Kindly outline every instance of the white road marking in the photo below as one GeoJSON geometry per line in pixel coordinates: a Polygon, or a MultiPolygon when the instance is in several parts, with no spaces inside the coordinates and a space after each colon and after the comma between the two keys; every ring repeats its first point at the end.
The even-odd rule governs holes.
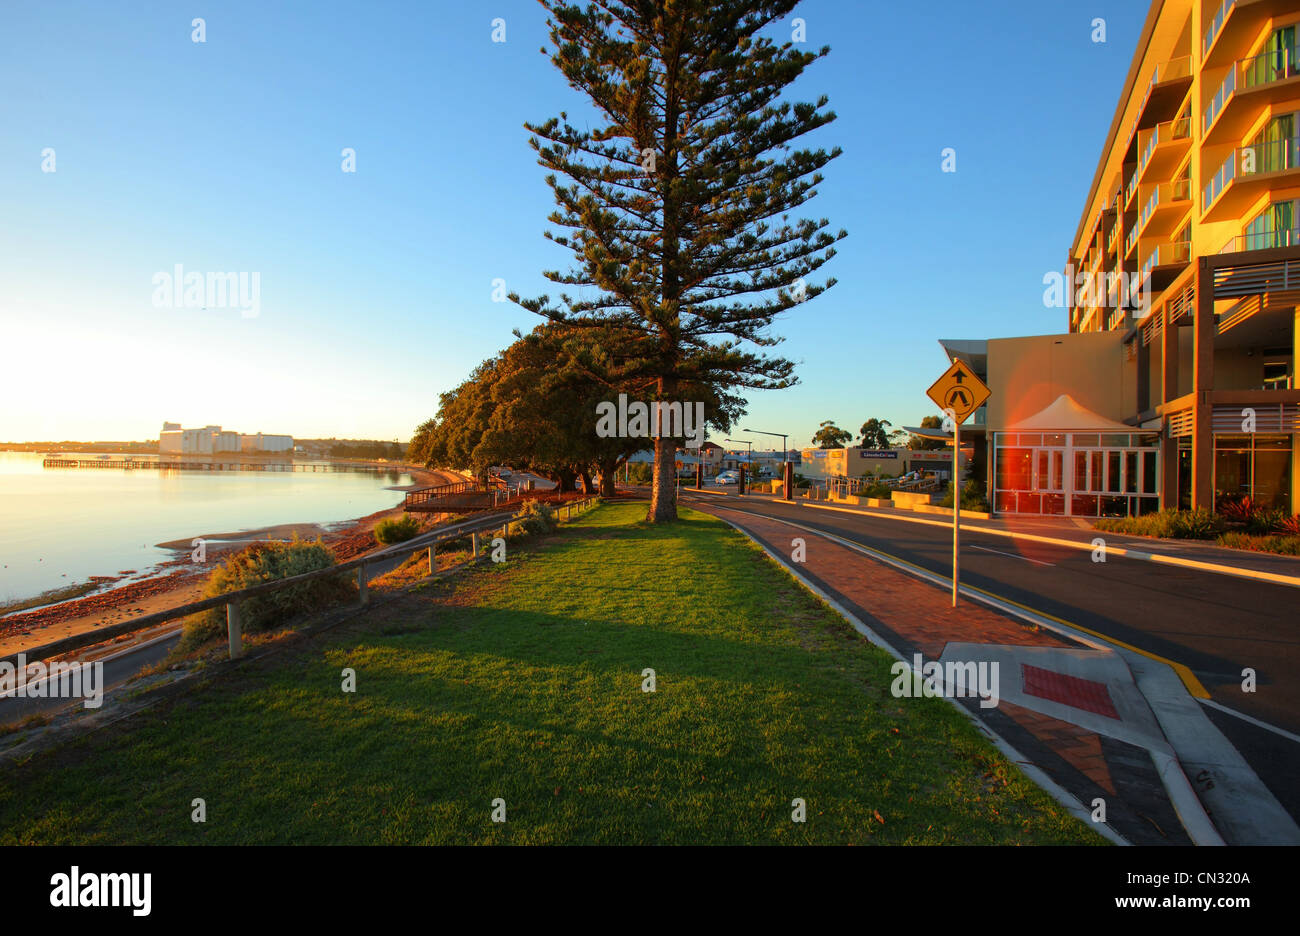
{"type": "Polygon", "coordinates": [[[1225,713],[1286,738],[1294,742],[1300,743],[1300,736],[1240,712],[1209,699],[1197,699],[1203,704],[1225,713]]]}
{"type": "Polygon", "coordinates": [[[1031,562],[1039,565],[1056,567],[1054,563],[1042,561],[1021,555],[1009,553],[973,544],[967,548],[980,550],[1022,560],[1031,562]]]}

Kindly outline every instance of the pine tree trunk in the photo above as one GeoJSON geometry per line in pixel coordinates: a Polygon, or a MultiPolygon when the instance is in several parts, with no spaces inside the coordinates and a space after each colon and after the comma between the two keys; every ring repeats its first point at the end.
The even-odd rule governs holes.
{"type": "Polygon", "coordinates": [[[652,492],[650,506],[646,520],[652,523],[677,521],[675,461],[677,443],[675,439],[662,437],[655,440],[655,455],[652,492]]]}

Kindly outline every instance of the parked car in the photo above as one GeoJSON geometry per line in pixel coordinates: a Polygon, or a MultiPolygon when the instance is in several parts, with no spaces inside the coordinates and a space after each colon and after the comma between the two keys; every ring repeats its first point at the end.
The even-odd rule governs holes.
{"type": "Polygon", "coordinates": [[[722,485],[739,483],[739,474],[737,471],[728,469],[718,474],[715,479],[715,484],[722,485]]]}

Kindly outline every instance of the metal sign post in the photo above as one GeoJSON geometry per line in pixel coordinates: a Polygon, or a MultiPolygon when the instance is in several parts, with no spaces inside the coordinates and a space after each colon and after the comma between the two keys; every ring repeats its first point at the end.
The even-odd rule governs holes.
{"type": "Polygon", "coordinates": [[[959,526],[960,504],[960,491],[958,487],[958,464],[960,449],[960,423],[954,421],[952,486],[954,505],[953,530],[952,575],[952,606],[957,608],[959,595],[959,526]]]}
{"type": "Polygon", "coordinates": [[[961,491],[959,482],[960,442],[960,425],[990,398],[990,389],[960,361],[954,360],[946,372],[927,390],[927,394],[949,417],[953,425],[953,451],[951,489],[953,497],[953,546],[952,601],[953,607],[957,607],[959,595],[959,554],[961,491]]]}

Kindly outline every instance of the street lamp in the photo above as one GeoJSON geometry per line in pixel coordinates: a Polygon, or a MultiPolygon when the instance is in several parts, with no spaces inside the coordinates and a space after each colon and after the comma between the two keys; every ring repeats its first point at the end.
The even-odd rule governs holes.
{"type": "Polygon", "coordinates": [[[783,440],[783,462],[789,462],[789,452],[787,443],[788,435],[783,433],[770,432],[745,428],[742,431],[773,436],[780,436],[783,440]]]}
{"type": "Polygon", "coordinates": [[[752,453],[752,441],[748,440],[738,440],[724,439],[724,442],[739,444],[745,444],[748,446],[747,465],[751,470],[753,466],[752,453]]]}

